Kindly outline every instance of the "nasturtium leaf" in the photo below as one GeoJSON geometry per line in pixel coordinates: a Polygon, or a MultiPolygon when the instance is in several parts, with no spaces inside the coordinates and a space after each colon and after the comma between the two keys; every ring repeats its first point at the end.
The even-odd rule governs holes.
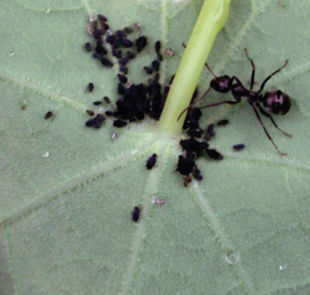
{"type": "MultiPolygon", "coordinates": [[[[204,178],[201,182],[192,182],[187,189],[183,187],[182,178],[175,172],[178,155],[182,152],[178,141],[185,136],[168,134],[158,130],[156,121],[148,119],[117,130],[109,120],[98,130],[86,128],[84,124],[89,117],[84,110],[94,108],[92,102],[106,95],[116,102],[117,68],[104,68],[85,52],[83,44],[90,40],[86,28],[90,15],[100,13],[106,15],[112,28],[117,29],[139,22],[149,39],[149,45],[141,55],[130,64],[129,79],[134,82],[147,81],[142,66],[149,65],[155,56],[152,44],[159,39],[164,47],[175,50],[175,57],[165,56],[161,69],[161,80],[168,81],[175,71],[183,51],[182,42],[187,42],[202,3],[198,0],[186,1],[127,1],[123,0],[39,1],[3,0],[0,4],[1,33],[0,54],[1,121],[0,130],[1,153],[0,234],[0,294],[47,294],[282,294],[310,294],[310,142],[309,25],[310,5],[308,0],[270,0],[232,1],[229,19],[216,41],[208,61],[216,74],[236,75],[247,84],[250,79],[251,68],[242,48],[247,47],[257,66],[256,87],[270,73],[289,59],[289,65],[267,84],[266,90],[280,88],[291,96],[293,106],[287,115],[275,118],[283,129],[293,134],[291,139],[282,135],[264,117],[266,125],[280,149],[288,153],[288,157],[280,157],[266,137],[247,102],[233,107],[222,106],[204,111],[203,125],[227,118],[230,125],[216,128],[216,138],[209,143],[224,155],[224,160],[219,162],[204,158],[197,161],[204,178]],[[131,213],[135,205],[143,208],[138,223],[131,222],[131,213]],[[146,160],[154,153],[158,154],[156,166],[151,170],[145,169],[146,160]],[[244,143],[247,147],[239,152],[232,151],[232,145],[244,143]],[[88,94],[87,84],[94,82],[95,90],[88,94]],[[54,116],[48,120],[43,119],[47,111],[53,111],[54,116]],[[160,196],[166,203],[160,206],[153,201],[160,196]]],[[[211,76],[206,70],[201,79],[200,92],[208,86],[211,76]]],[[[214,102],[227,97],[212,91],[207,98],[208,102],[214,102]]]]}

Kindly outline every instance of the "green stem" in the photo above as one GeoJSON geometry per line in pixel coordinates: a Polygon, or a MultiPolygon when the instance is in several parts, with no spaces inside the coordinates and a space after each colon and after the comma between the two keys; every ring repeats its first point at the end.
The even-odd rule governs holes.
{"type": "Polygon", "coordinates": [[[205,0],[190,38],[178,68],[167,98],[159,123],[159,129],[175,133],[179,133],[181,132],[186,113],[177,121],[179,115],[190,103],[192,96],[197,85],[206,60],[215,40],[217,34],[224,25],[228,17],[230,0],[205,0]]]}

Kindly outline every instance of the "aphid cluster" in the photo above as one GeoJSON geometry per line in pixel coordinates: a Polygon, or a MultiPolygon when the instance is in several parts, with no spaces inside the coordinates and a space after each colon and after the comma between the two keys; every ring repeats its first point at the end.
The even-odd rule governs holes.
{"type": "MultiPolygon", "coordinates": [[[[188,113],[184,123],[183,128],[186,132],[188,134],[188,138],[180,140],[180,144],[183,150],[183,154],[179,155],[179,157],[176,170],[182,175],[184,176],[184,186],[187,186],[190,181],[191,183],[192,177],[199,181],[203,179],[201,172],[197,166],[196,161],[199,158],[203,156],[207,156],[212,159],[217,160],[222,160],[224,156],[216,150],[209,147],[209,142],[215,135],[214,124],[209,124],[205,130],[200,127],[200,123],[199,121],[202,115],[201,111],[197,108],[192,108],[188,113]]],[[[197,96],[197,92],[193,94],[193,99],[197,96]]]]}
{"type": "MultiPolygon", "coordinates": [[[[163,59],[160,40],[156,41],[153,47],[156,57],[150,64],[143,66],[141,70],[145,72],[148,78],[146,82],[136,83],[131,82],[128,76],[129,70],[128,66],[131,60],[138,56],[150,43],[148,37],[144,35],[141,26],[137,24],[131,27],[127,27],[114,31],[110,28],[107,18],[99,14],[96,19],[92,19],[88,29],[89,34],[94,41],[85,43],[84,47],[86,51],[92,53],[93,58],[100,61],[104,67],[114,67],[116,62],[119,70],[116,76],[117,81],[116,93],[118,97],[113,105],[108,97],[104,95],[103,99],[94,101],[93,105],[99,107],[97,113],[91,110],[86,110],[87,114],[92,117],[84,123],[88,127],[99,129],[108,117],[112,118],[114,127],[121,128],[132,122],[143,120],[147,116],[158,121],[160,116],[174,76],[170,79],[169,83],[163,85],[159,82],[160,76],[160,67],[163,59]],[[112,107],[103,114],[101,105],[112,107]]],[[[204,179],[195,161],[202,157],[208,157],[214,160],[221,160],[225,157],[214,148],[210,148],[209,143],[215,135],[215,126],[226,126],[229,122],[226,118],[204,128],[200,128],[201,109],[226,104],[235,104],[240,102],[244,96],[253,109],[266,134],[276,149],[283,155],[284,153],[280,152],[267,131],[260,117],[259,112],[270,119],[274,126],[287,136],[292,136],[279,128],[268,111],[278,114],[286,114],[290,107],[290,100],[288,95],[279,90],[271,90],[264,94],[262,92],[268,80],[286,66],[287,62],[281,67],[268,76],[262,83],[258,91],[252,90],[255,83],[255,66],[246,49],[246,55],[252,66],[251,84],[249,89],[245,88],[239,79],[235,76],[224,75],[219,77],[215,75],[207,64],[206,65],[214,77],[211,81],[209,87],[203,94],[198,101],[203,100],[211,89],[221,93],[231,93],[235,100],[225,100],[198,108],[193,107],[194,102],[198,96],[198,89],[194,92],[191,105],[182,112],[179,117],[187,110],[189,111],[184,122],[183,128],[188,137],[179,141],[184,152],[178,157],[176,171],[184,177],[184,187],[190,182],[193,178],[199,181],[204,179]]],[[[150,170],[156,165],[157,154],[152,154],[146,162],[146,168],[150,170]]],[[[132,212],[132,220],[138,222],[141,208],[137,205],[132,212]]],[[[241,151],[246,145],[239,143],[232,146],[233,151],[241,151]]],[[[90,93],[95,89],[94,84],[90,82],[86,88],[90,93]]],[[[174,52],[170,49],[165,49],[166,55],[173,56],[174,52]]]]}
{"type": "MultiPolygon", "coordinates": [[[[237,76],[233,76],[231,77],[227,75],[221,76],[216,76],[208,65],[207,63],[206,66],[214,78],[211,81],[209,87],[200,98],[199,101],[205,98],[205,97],[211,89],[221,93],[232,93],[234,100],[225,100],[200,107],[200,109],[213,107],[225,104],[232,105],[240,103],[242,98],[245,98],[253,110],[258,120],[266,135],[280,155],[283,156],[287,154],[279,150],[265,126],[261,118],[260,114],[269,118],[272,124],[281,132],[288,137],[292,137],[292,135],[286,132],[279,127],[269,112],[275,114],[284,115],[289,111],[291,103],[290,102],[290,97],[285,93],[280,90],[270,90],[265,93],[263,91],[266,84],[272,77],[289,64],[287,59],[284,64],[264,79],[257,91],[253,90],[255,82],[255,76],[256,68],[253,60],[249,57],[247,49],[245,47],[245,53],[247,58],[251,64],[252,68],[250,87],[250,90],[244,86],[237,76]]],[[[185,110],[189,109],[193,106],[191,105],[181,113],[179,117],[183,114],[185,110]]]]}
{"type": "MultiPolygon", "coordinates": [[[[111,56],[118,61],[119,71],[117,75],[118,82],[117,89],[117,93],[119,97],[116,101],[114,110],[109,110],[105,112],[106,116],[115,118],[113,126],[118,128],[126,126],[130,122],[142,120],[147,115],[155,120],[159,119],[164,103],[166,93],[159,82],[159,76],[160,64],[163,59],[161,52],[161,41],[155,41],[154,48],[157,57],[151,62],[150,66],[143,67],[143,69],[148,75],[152,75],[146,83],[139,83],[137,84],[129,82],[128,75],[129,70],[128,63],[144,50],[148,44],[148,40],[147,36],[143,35],[141,28],[136,26],[124,28],[113,32],[109,25],[106,17],[99,14],[97,18],[92,20],[88,29],[89,34],[93,37],[95,44],[88,42],[83,45],[87,52],[93,52],[93,57],[101,62],[104,67],[113,67],[111,56]]],[[[89,120],[84,124],[88,127],[100,128],[97,117],[89,120]]],[[[91,88],[89,82],[87,90],[92,91],[94,88],[94,84],[91,88]]],[[[92,104],[99,106],[102,101],[96,101],[92,104]]],[[[106,103],[110,102],[110,98],[104,97],[106,103]]],[[[103,123],[102,117],[102,113],[98,120],[103,123]]],[[[86,111],[91,116],[92,112],[86,111]]]]}

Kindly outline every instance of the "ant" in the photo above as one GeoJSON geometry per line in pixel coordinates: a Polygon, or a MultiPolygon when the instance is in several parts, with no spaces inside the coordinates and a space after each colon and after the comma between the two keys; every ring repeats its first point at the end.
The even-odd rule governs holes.
{"type": "MultiPolygon", "coordinates": [[[[206,62],[205,65],[214,78],[211,80],[209,88],[205,91],[198,101],[203,100],[210,90],[213,89],[218,92],[223,93],[227,93],[231,91],[235,100],[225,100],[200,107],[201,109],[218,106],[224,104],[234,105],[241,102],[241,98],[245,97],[255,113],[256,117],[268,138],[281,156],[286,156],[287,154],[280,151],[267,130],[261,118],[260,113],[269,118],[274,126],[287,137],[292,137],[292,135],[281,129],[274,120],[271,114],[267,112],[271,112],[275,114],[284,115],[289,111],[291,105],[289,96],[280,90],[270,90],[264,94],[261,94],[266,84],[272,77],[288,65],[288,60],[279,68],[272,73],[262,82],[258,91],[254,91],[253,88],[255,81],[255,76],[256,68],[253,60],[249,57],[247,48],[244,49],[247,58],[250,62],[252,67],[250,89],[245,88],[240,80],[235,76],[231,77],[227,75],[217,77],[206,62]]],[[[179,120],[185,111],[192,108],[192,104],[180,113],[177,120],[179,120]]]]}

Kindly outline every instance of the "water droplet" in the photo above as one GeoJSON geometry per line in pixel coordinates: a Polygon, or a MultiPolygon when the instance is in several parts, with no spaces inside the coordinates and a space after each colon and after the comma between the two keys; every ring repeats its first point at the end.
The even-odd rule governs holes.
{"type": "Polygon", "coordinates": [[[152,202],[154,204],[161,205],[165,204],[165,200],[163,198],[159,197],[155,198],[152,202]]]}
{"type": "Polygon", "coordinates": [[[228,250],[225,256],[224,255],[225,261],[229,264],[235,264],[240,262],[241,258],[239,254],[238,253],[234,253],[232,250],[228,250]]]}
{"type": "Polygon", "coordinates": [[[50,12],[50,8],[47,8],[45,12],[45,14],[49,14],[50,12]]]}
{"type": "Polygon", "coordinates": [[[42,156],[44,158],[48,158],[49,156],[49,151],[47,151],[43,153],[42,156]]]}
{"type": "Polygon", "coordinates": [[[279,268],[280,271],[282,271],[286,270],[286,265],[280,265],[279,268]]]}
{"type": "Polygon", "coordinates": [[[13,50],[9,52],[9,57],[11,57],[15,56],[15,50],[14,52],[13,50]]]}

